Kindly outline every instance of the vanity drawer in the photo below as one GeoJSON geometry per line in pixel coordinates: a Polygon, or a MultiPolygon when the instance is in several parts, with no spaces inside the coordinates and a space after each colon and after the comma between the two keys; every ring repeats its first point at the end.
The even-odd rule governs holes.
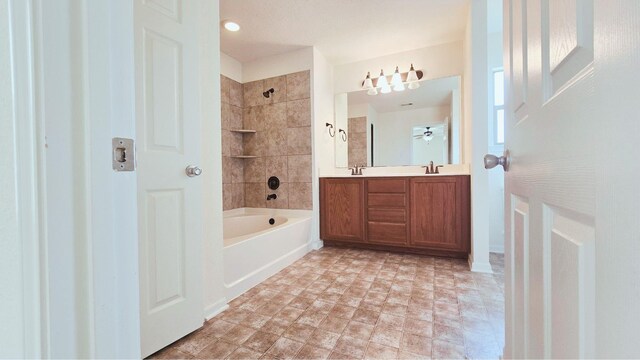
{"type": "Polygon", "coordinates": [[[398,179],[367,179],[367,188],[369,193],[405,193],[407,187],[405,179],[402,178],[398,179]]]}
{"type": "Polygon", "coordinates": [[[369,207],[405,207],[407,203],[406,199],[406,195],[402,193],[397,194],[379,193],[368,193],[367,196],[367,203],[369,207]]]}
{"type": "Polygon", "coordinates": [[[406,224],[398,224],[378,222],[368,222],[368,242],[394,245],[407,245],[407,228],[406,224]]]}
{"type": "Polygon", "coordinates": [[[368,220],[376,222],[401,223],[406,223],[407,219],[406,210],[404,209],[392,209],[372,208],[368,208],[368,220]]]}

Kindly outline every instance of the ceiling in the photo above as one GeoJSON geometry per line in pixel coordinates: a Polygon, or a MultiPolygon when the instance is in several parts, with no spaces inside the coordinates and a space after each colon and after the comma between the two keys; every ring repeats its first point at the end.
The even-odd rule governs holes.
{"type": "Polygon", "coordinates": [[[348,94],[348,105],[369,104],[379,113],[383,113],[417,109],[422,108],[442,106],[446,106],[451,104],[451,92],[459,86],[459,78],[456,76],[431,80],[421,81],[421,86],[417,89],[411,90],[407,89],[401,92],[394,92],[387,94],[380,94],[373,96],[367,95],[367,91],[362,91],[352,92],[348,94]],[[414,103],[410,106],[400,106],[407,103],[414,103]]]}
{"type": "Polygon", "coordinates": [[[314,45],[333,65],[348,63],[449,42],[463,40],[469,0],[220,0],[220,20],[234,20],[241,25],[241,30],[234,33],[221,29],[221,51],[243,63],[269,56],[288,52],[314,45]]]}

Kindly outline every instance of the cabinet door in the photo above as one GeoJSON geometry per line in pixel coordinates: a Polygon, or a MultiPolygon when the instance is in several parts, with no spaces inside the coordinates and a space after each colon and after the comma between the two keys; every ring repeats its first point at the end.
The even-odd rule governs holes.
{"type": "Polygon", "coordinates": [[[364,217],[364,183],[362,179],[345,179],[331,178],[329,179],[321,179],[320,199],[321,207],[321,238],[324,240],[329,240],[359,242],[365,242],[364,217]]]}
{"type": "Polygon", "coordinates": [[[411,194],[410,198],[411,230],[410,242],[412,246],[440,250],[462,252],[468,252],[469,244],[469,205],[468,201],[469,186],[468,177],[451,177],[415,178],[411,180],[410,190],[411,194]]]}

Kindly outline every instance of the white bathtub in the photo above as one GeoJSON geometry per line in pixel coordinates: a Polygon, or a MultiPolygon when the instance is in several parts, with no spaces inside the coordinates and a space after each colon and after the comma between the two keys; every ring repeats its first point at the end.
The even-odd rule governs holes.
{"type": "Polygon", "coordinates": [[[311,249],[310,237],[311,221],[311,211],[305,210],[287,210],[242,208],[224,212],[223,226],[224,248],[224,277],[226,289],[226,298],[230,301],[284,268],[303,256],[311,249]],[[274,219],[274,225],[269,224],[270,219],[274,219]]]}

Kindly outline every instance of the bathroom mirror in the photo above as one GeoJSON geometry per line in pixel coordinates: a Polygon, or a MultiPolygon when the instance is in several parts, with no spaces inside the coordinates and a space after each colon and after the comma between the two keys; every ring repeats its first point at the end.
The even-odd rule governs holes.
{"type": "Polygon", "coordinates": [[[460,164],[461,122],[461,76],[450,77],[420,81],[420,88],[385,94],[369,95],[364,90],[349,93],[337,94],[335,100],[335,125],[337,129],[335,137],[336,167],[348,167],[356,165],[381,166],[425,165],[432,161],[437,164],[460,164]]]}

